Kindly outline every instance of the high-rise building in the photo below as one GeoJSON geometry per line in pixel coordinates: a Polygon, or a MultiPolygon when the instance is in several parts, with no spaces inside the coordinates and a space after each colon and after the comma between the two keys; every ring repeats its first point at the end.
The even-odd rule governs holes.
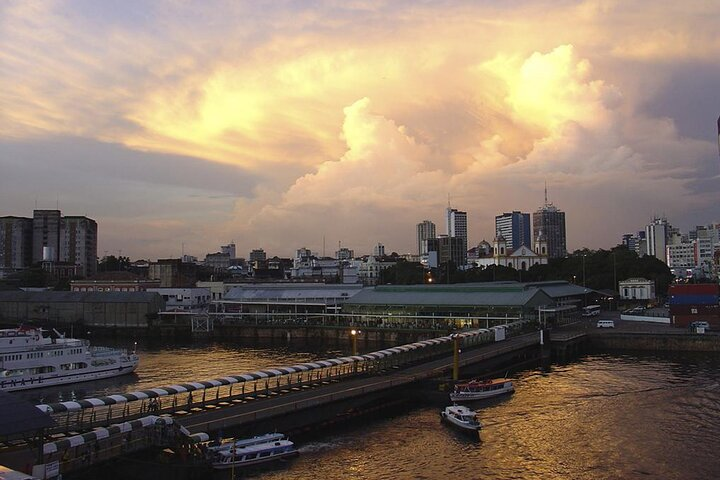
{"type": "Polygon", "coordinates": [[[97,243],[98,227],[96,222],[89,218],[82,216],[66,216],[61,218],[60,239],[60,249],[59,260],[65,262],[75,265],[79,265],[81,268],[80,274],[83,276],[91,276],[97,273],[97,243]]]}
{"type": "Polygon", "coordinates": [[[667,263],[666,252],[668,241],[672,228],[665,217],[661,218],[655,217],[652,222],[645,227],[647,246],[647,255],[654,256],[664,263],[667,263]]]}
{"type": "Polygon", "coordinates": [[[32,262],[35,263],[45,261],[59,262],[60,258],[60,242],[61,214],[60,210],[34,210],[33,215],[33,245],[32,262]]]}
{"type": "Polygon", "coordinates": [[[463,252],[467,252],[468,239],[467,220],[467,213],[459,210],[448,207],[446,211],[447,215],[447,235],[450,237],[456,237],[461,239],[463,252]]]}
{"type": "Polygon", "coordinates": [[[510,213],[504,213],[495,217],[495,226],[496,234],[501,234],[506,240],[508,249],[514,250],[524,245],[531,249],[531,237],[530,214],[518,211],[514,211],[510,213]]]}
{"type": "Polygon", "coordinates": [[[565,213],[547,201],[547,187],[545,190],[545,204],[533,213],[533,234],[536,237],[542,234],[547,242],[548,254],[548,258],[560,258],[566,256],[567,252],[566,239],[566,234],[565,213]]]}
{"type": "Polygon", "coordinates": [[[417,239],[418,255],[425,255],[428,253],[427,244],[427,240],[432,238],[436,238],[436,226],[432,221],[428,220],[424,220],[423,222],[417,224],[416,230],[417,234],[417,239]]]}
{"type": "Polygon", "coordinates": [[[0,278],[3,272],[11,273],[10,272],[30,267],[32,263],[32,250],[33,246],[32,242],[33,222],[32,218],[7,216],[5,217],[0,217],[0,278]]]}

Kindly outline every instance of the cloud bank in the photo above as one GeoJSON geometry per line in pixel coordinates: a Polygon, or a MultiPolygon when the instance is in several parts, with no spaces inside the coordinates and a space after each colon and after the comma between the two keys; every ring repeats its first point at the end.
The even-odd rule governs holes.
{"type": "Polygon", "coordinates": [[[365,254],[379,241],[390,251],[412,251],[415,224],[429,217],[442,233],[447,202],[468,212],[470,244],[492,237],[494,215],[511,210],[532,211],[542,203],[545,181],[549,186],[550,200],[566,212],[569,248],[611,247],[623,233],[641,228],[654,214],[665,214],[682,228],[718,220],[718,155],[713,126],[719,110],[714,89],[720,81],[720,44],[713,21],[720,9],[702,2],[586,2],[529,2],[451,2],[422,5],[399,2],[325,3],[321,6],[279,2],[260,4],[127,3],[121,8],[93,2],[10,3],[2,7],[0,69],[1,169],[35,177],[24,196],[9,187],[8,175],[0,179],[0,201],[16,215],[30,214],[27,197],[56,189],[81,209],[83,196],[57,186],[75,171],[77,143],[87,152],[82,170],[93,185],[101,177],[107,198],[144,198],[130,184],[158,199],[134,210],[143,220],[142,238],[124,233],[133,220],[121,199],[97,209],[102,241],[111,252],[124,245],[136,256],[168,256],[169,245],[186,244],[185,250],[201,256],[234,239],[241,253],[261,246],[272,254],[288,255],[302,245],[331,254],[338,242],[365,254]],[[36,147],[50,142],[58,148],[52,152],[36,147]],[[155,166],[143,174],[142,163],[155,166]]]}

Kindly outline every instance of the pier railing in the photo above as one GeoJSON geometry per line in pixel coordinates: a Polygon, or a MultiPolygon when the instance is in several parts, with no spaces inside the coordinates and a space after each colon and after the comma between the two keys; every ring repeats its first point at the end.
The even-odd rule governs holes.
{"type": "MultiPolygon", "coordinates": [[[[97,398],[36,406],[53,417],[57,425],[51,433],[82,431],[136,419],[149,414],[191,415],[196,412],[259,400],[304,389],[315,388],[361,375],[373,375],[447,355],[456,336],[445,336],[368,353],[262,370],[197,382],[192,382],[97,398]]],[[[494,342],[497,337],[494,328],[458,332],[461,349],[494,342]]]]}

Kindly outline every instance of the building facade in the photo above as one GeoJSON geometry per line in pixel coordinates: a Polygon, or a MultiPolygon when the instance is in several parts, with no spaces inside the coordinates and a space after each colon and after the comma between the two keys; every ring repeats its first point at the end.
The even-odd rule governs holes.
{"type": "Polygon", "coordinates": [[[32,263],[32,245],[33,220],[25,217],[19,217],[7,216],[5,217],[0,217],[0,279],[6,274],[21,270],[30,267],[32,263]]]}
{"type": "Polygon", "coordinates": [[[468,243],[468,234],[467,213],[459,210],[448,207],[446,211],[447,217],[447,233],[448,237],[456,237],[462,240],[462,249],[466,255],[468,243]]]}
{"type": "Polygon", "coordinates": [[[513,250],[517,249],[522,245],[531,248],[531,229],[530,214],[518,211],[514,211],[509,213],[504,213],[495,217],[495,232],[500,234],[506,239],[508,248],[513,250]]]}
{"type": "Polygon", "coordinates": [[[423,222],[417,224],[416,229],[416,235],[417,249],[418,255],[425,255],[428,253],[427,244],[427,240],[432,238],[436,238],[436,226],[432,221],[428,220],[424,220],[423,222]]]}
{"type": "Polygon", "coordinates": [[[85,276],[91,276],[97,274],[97,246],[98,230],[97,223],[92,219],[82,216],[65,216],[61,220],[60,261],[80,266],[80,275],[85,276]]]}
{"type": "Polygon", "coordinates": [[[655,299],[655,287],[653,281],[642,278],[630,278],[619,282],[619,291],[622,299],[634,300],[639,299],[644,300],[655,299]]]}
{"type": "Polygon", "coordinates": [[[34,210],[33,215],[33,248],[32,263],[36,263],[44,261],[59,262],[60,246],[61,212],[58,210],[34,210]]]}
{"type": "Polygon", "coordinates": [[[440,237],[427,240],[429,261],[428,259],[428,266],[434,268],[446,265],[452,261],[456,268],[462,267],[467,264],[467,250],[463,247],[467,244],[461,238],[442,235],[440,237]]]}
{"type": "Polygon", "coordinates": [[[561,258],[567,256],[565,213],[546,201],[546,204],[533,213],[533,235],[536,237],[542,234],[547,242],[548,254],[548,258],[561,258]]]}
{"type": "Polygon", "coordinates": [[[652,222],[646,226],[645,230],[646,234],[647,248],[647,255],[654,256],[664,263],[666,263],[666,248],[667,246],[671,228],[666,218],[654,218],[652,222]]]}

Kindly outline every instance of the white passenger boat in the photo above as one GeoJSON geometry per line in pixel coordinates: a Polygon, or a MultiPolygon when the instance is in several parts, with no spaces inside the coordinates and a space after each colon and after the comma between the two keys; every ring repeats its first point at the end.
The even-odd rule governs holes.
{"type": "Polygon", "coordinates": [[[102,347],[91,347],[88,340],[68,338],[54,330],[56,337],[45,336],[45,331],[39,328],[22,326],[14,329],[0,329],[0,391],[11,391],[53,386],[63,384],[88,381],[117,376],[133,372],[138,364],[138,356],[125,350],[102,347]]]}
{"type": "Polygon", "coordinates": [[[452,426],[466,432],[475,432],[481,429],[482,427],[481,423],[477,420],[476,412],[462,405],[452,405],[445,408],[441,413],[441,418],[452,426]]]}
{"type": "Polygon", "coordinates": [[[232,441],[216,446],[208,447],[208,456],[213,468],[218,469],[240,468],[270,462],[295,456],[299,453],[293,442],[281,434],[268,434],[250,439],[232,441]]]}
{"type": "Polygon", "coordinates": [[[514,387],[512,381],[508,379],[495,379],[491,380],[473,380],[466,382],[456,384],[454,389],[450,396],[451,401],[456,402],[469,401],[483,399],[514,392],[514,387]]]}
{"type": "Polygon", "coordinates": [[[250,446],[266,443],[270,443],[282,440],[287,440],[287,437],[281,433],[270,433],[248,438],[220,443],[208,446],[206,451],[210,454],[223,450],[229,450],[234,447],[234,448],[238,449],[250,446]]]}

